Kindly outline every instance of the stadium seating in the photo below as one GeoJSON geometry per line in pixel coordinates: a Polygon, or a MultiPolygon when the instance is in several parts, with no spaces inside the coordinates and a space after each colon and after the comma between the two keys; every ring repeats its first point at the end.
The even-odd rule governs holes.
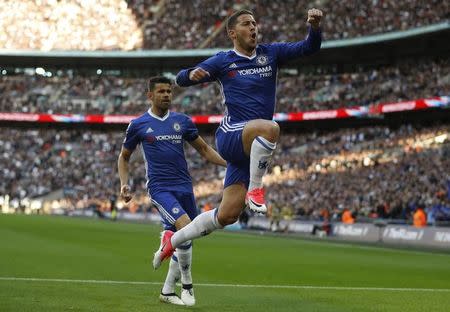
{"type": "MultiPolygon", "coordinates": [[[[411,60],[393,65],[389,65],[367,69],[362,68],[353,72],[339,73],[321,73],[319,69],[314,73],[300,73],[295,76],[279,75],[276,112],[284,112],[318,110],[392,102],[428,97],[450,95],[450,64],[448,59],[424,60],[411,60]]],[[[76,114],[139,114],[147,110],[149,104],[145,96],[146,79],[141,79],[110,76],[78,76],[68,72],[59,71],[51,77],[38,76],[33,70],[32,75],[26,73],[0,76],[0,112],[22,112],[76,114]]],[[[219,114],[223,113],[222,100],[218,86],[211,84],[183,89],[179,88],[175,89],[173,110],[180,111],[189,114],[219,114]]]]}
{"type": "MultiPolygon", "coordinates": [[[[316,220],[322,218],[324,208],[335,220],[344,207],[350,209],[360,217],[379,217],[399,219],[407,219],[411,217],[410,213],[418,203],[424,203],[430,212],[434,208],[437,220],[445,220],[450,218],[445,207],[449,208],[448,188],[450,167],[450,125],[440,125],[421,128],[405,125],[395,129],[381,126],[357,129],[342,129],[338,131],[325,133],[286,134],[282,137],[266,181],[269,204],[291,212],[294,216],[316,220]]],[[[34,198],[48,194],[53,191],[62,190],[66,195],[60,204],[66,208],[77,209],[89,207],[93,201],[106,203],[111,195],[119,191],[119,182],[116,170],[116,163],[124,132],[102,132],[74,130],[31,130],[3,129],[0,135],[0,163],[4,164],[0,184],[0,196],[9,195],[11,201],[18,203],[25,198],[34,198]]],[[[189,147],[186,152],[200,207],[209,202],[214,208],[220,200],[223,169],[206,163],[197,156],[195,150],[189,147]]],[[[142,159],[137,151],[132,161],[131,174],[133,187],[136,191],[140,209],[149,209],[145,188],[145,173],[142,159]]],[[[213,143],[213,137],[207,137],[208,142],[213,143]]]]}
{"type": "MultiPolygon", "coordinates": [[[[350,209],[357,219],[376,217],[409,220],[412,212],[419,203],[425,205],[430,223],[450,219],[450,128],[448,124],[418,127],[406,124],[394,129],[380,126],[323,133],[284,134],[265,182],[268,187],[268,203],[287,215],[318,221],[329,215],[332,220],[337,220],[343,209],[350,209]]],[[[224,20],[233,11],[245,7],[253,11],[260,27],[259,42],[302,40],[306,32],[306,11],[313,5],[306,0],[258,1],[195,0],[191,1],[170,0],[40,1],[0,1],[2,8],[0,15],[0,50],[73,50],[77,51],[114,50],[227,48],[231,46],[224,30],[224,20]]],[[[80,127],[74,130],[48,129],[43,130],[3,127],[0,133],[0,206],[8,195],[11,206],[19,208],[34,198],[53,197],[51,207],[70,209],[89,209],[93,206],[107,208],[108,199],[119,191],[116,163],[124,132],[87,130],[80,127]]],[[[350,64],[351,70],[328,64],[322,68],[295,70],[279,73],[276,112],[289,112],[330,109],[450,95],[450,64],[448,58],[430,58],[439,53],[431,53],[428,57],[400,60],[387,57],[369,65],[350,64]]],[[[0,112],[75,114],[139,114],[147,110],[149,105],[145,96],[146,78],[132,78],[119,75],[81,73],[72,68],[49,69],[52,75],[30,68],[15,68],[11,71],[2,68],[0,79],[0,112]]],[[[448,21],[449,1],[370,0],[360,1],[337,1],[318,1],[316,6],[324,11],[323,35],[326,40],[337,40],[408,29],[448,21]]],[[[184,89],[175,87],[173,109],[188,114],[221,114],[223,110],[219,88],[212,83],[184,89]]],[[[199,205],[218,206],[224,170],[201,161],[193,149],[187,148],[187,154],[199,205]]],[[[137,207],[127,209],[145,210],[151,207],[146,193],[144,166],[137,151],[131,167],[132,181],[137,207]]],[[[207,136],[207,141],[213,145],[214,137],[207,136]]]]}
{"type": "MultiPolygon", "coordinates": [[[[260,25],[260,40],[264,42],[275,41],[292,41],[303,37],[306,32],[306,11],[313,6],[309,1],[303,0],[271,1],[267,0],[253,1],[198,0],[192,1],[168,0],[117,0],[88,2],[79,0],[68,2],[49,1],[38,4],[33,1],[10,2],[12,1],[0,1],[3,9],[0,13],[0,24],[5,31],[0,38],[0,48],[34,50],[95,50],[180,49],[210,47],[229,47],[230,43],[223,29],[223,22],[232,11],[241,8],[253,10],[260,25]],[[29,28],[33,23],[39,26],[29,28]],[[47,29],[52,29],[50,37],[47,29]]],[[[316,5],[324,11],[324,36],[327,40],[350,38],[411,28],[440,22],[448,18],[449,2],[436,0],[428,1],[390,0],[360,1],[342,0],[344,1],[327,1],[316,5]]]]}

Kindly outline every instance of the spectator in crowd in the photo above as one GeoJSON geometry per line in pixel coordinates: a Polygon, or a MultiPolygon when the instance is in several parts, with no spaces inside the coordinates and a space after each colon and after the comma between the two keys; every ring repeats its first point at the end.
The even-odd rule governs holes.
{"type": "Polygon", "coordinates": [[[416,211],[414,212],[413,219],[413,225],[416,227],[425,227],[427,224],[427,217],[422,204],[419,204],[417,207],[416,211]]]}
{"type": "Polygon", "coordinates": [[[341,219],[344,224],[351,224],[355,223],[355,219],[352,214],[352,213],[348,208],[344,208],[344,209],[342,213],[342,217],[341,219]]]}

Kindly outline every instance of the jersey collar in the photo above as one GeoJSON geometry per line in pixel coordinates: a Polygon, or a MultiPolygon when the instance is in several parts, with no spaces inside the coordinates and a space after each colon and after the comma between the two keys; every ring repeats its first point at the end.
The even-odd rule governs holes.
{"type": "Polygon", "coordinates": [[[256,48],[254,54],[252,56],[248,56],[243,54],[239,52],[235,49],[233,49],[233,52],[239,56],[242,57],[246,58],[250,60],[254,59],[256,56],[256,48]]]}
{"type": "Polygon", "coordinates": [[[169,110],[163,117],[160,117],[156,115],[153,113],[152,112],[150,107],[148,110],[148,114],[152,117],[161,121],[162,121],[166,120],[169,116],[170,112],[169,110]]]}

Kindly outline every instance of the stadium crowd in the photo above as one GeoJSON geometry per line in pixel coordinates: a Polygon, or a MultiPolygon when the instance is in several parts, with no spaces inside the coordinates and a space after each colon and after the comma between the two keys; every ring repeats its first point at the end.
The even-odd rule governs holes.
{"type": "MultiPolygon", "coordinates": [[[[266,181],[268,202],[275,208],[286,212],[293,217],[317,220],[325,218],[337,220],[344,209],[349,209],[358,218],[386,218],[410,220],[411,214],[418,205],[425,205],[430,222],[450,220],[450,124],[428,127],[417,127],[406,125],[393,129],[383,126],[354,129],[343,129],[332,132],[321,133],[287,134],[283,135],[266,181]]],[[[43,130],[2,129],[0,136],[0,158],[1,168],[0,197],[9,196],[10,204],[17,207],[26,199],[41,198],[58,191],[60,199],[48,204],[54,208],[78,209],[97,207],[107,210],[111,196],[117,195],[119,184],[116,167],[117,157],[124,134],[120,132],[105,132],[49,129],[43,130]]],[[[220,201],[223,169],[205,163],[190,146],[186,151],[199,206],[215,207],[220,201]]],[[[135,202],[126,209],[147,211],[150,206],[145,187],[145,175],[140,154],[136,153],[132,162],[132,186],[136,193],[135,202]]],[[[207,139],[211,144],[214,138],[207,135],[207,139]]]]}
{"type": "MultiPolygon", "coordinates": [[[[450,4],[436,0],[429,1],[389,0],[353,1],[349,0],[317,2],[313,4],[305,0],[294,0],[280,1],[261,0],[257,1],[248,1],[248,8],[253,11],[260,28],[260,42],[288,41],[295,41],[306,36],[306,18],[307,9],[316,6],[324,11],[323,27],[323,35],[326,40],[338,40],[394,31],[406,30],[412,28],[441,22],[449,18],[450,4]]],[[[224,47],[229,46],[229,40],[224,31],[212,42],[211,47],[224,47]]]]}
{"type": "Polygon", "coordinates": [[[54,50],[133,50],[142,48],[143,33],[131,10],[124,1],[112,0],[90,1],[75,0],[71,1],[59,1],[55,0],[41,1],[28,0],[18,1],[1,0],[0,4],[2,8],[0,12],[0,49],[15,50],[41,50],[45,51],[54,50]]]}
{"type": "MultiPolygon", "coordinates": [[[[401,126],[397,128],[378,127],[283,135],[265,183],[268,187],[267,198],[273,210],[282,211],[285,216],[315,220],[338,220],[344,210],[349,210],[357,220],[368,218],[387,218],[409,220],[417,206],[425,206],[429,223],[450,219],[450,126],[446,124],[427,127],[401,126]]],[[[43,50],[118,50],[206,48],[231,47],[224,30],[224,20],[234,9],[247,8],[254,12],[260,27],[259,42],[299,40],[306,34],[306,13],[311,4],[305,0],[267,1],[180,0],[22,1],[0,1],[0,49],[43,50]]],[[[2,128],[0,135],[0,209],[7,204],[18,210],[31,200],[47,198],[45,209],[82,209],[109,210],[117,195],[119,186],[116,163],[124,133],[109,131],[45,129],[37,130],[2,128]]],[[[320,68],[281,72],[278,78],[277,112],[320,110],[450,95],[450,68],[449,59],[428,59],[401,60],[395,65],[380,65],[343,72],[320,68]]],[[[149,105],[145,95],[147,80],[98,73],[87,76],[68,70],[28,69],[22,72],[2,69],[0,79],[0,112],[54,113],[61,114],[139,114],[147,110],[149,105]]],[[[324,10],[323,35],[326,40],[343,39],[413,28],[449,20],[450,3],[445,1],[373,0],[357,1],[343,0],[339,1],[316,1],[314,5],[324,10]]],[[[224,170],[202,162],[191,148],[186,148],[199,207],[216,207],[220,201],[224,170]]],[[[219,88],[212,83],[185,89],[175,88],[173,109],[189,114],[221,114],[223,110],[219,88]]],[[[132,186],[136,195],[133,203],[123,209],[147,211],[151,207],[145,188],[145,175],[138,151],[132,163],[132,186]]],[[[212,144],[215,139],[211,136],[206,139],[212,144]]]]}
{"type": "Polygon", "coordinates": [[[328,215],[335,221],[344,209],[348,209],[357,216],[368,218],[376,217],[398,219],[409,219],[417,205],[425,205],[431,210],[442,204],[447,207],[445,211],[436,212],[438,219],[442,218],[441,213],[449,215],[450,175],[450,147],[448,143],[450,133],[448,125],[419,130],[407,125],[396,129],[390,129],[386,127],[375,127],[356,130],[346,129],[324,135],[313,134],[308,136],[290,137],[290,142],[282,141],[281,150],[275,157],[272,173],[278,165],[283,173],[287,171],[289,178],[279,183],[270,184],[270,191],[274,205],[278,204],[282,208],[293,211],[294,215],[306,216],[313,219],[321,219],[328,215]],[[442,146],[444,140],[447,144],[442,146]]]}
{"type": "MultiPolygon", "coordinates": [[[[448,59],[435,60],[425,59],[420,61],[412,60],[391,65],[345,73],[321,73],[319,69],[312,73],[300,73],[292,77],[282,73],[279,77],[276,112],[283,112],[319,110],[409,100],[437,96],[450,96],[450,64],[448,59]]],[[[27,74],[0,75],[0,112],[23,112],[73,114],[140,114],[148,108],[148,102],[145,95],[146,79],[138,79],[104,75],[82,76],[69,71],[59,71],[50,77],[38,75],[33,70],[27,74]]],[[[222,100],[218,86],[213,83],[184,89],[175,87],[173,110],[180,111],[189,114],[223,114],[222,100]]]]}
{"type": "MultiPolygon", "coordinates": [[[[0,14],[0,49],[46,50],[94,50],[179,49],[210,47],[229,47],[230,43],[223,28],[224,20],[234,10],[244,8],[254,11],[256,18],[260,25],[260,42],[299,40],[306,32],[306,12],[312,5],[309,1],[303,0],[272,1],[266,0],[253,1],[243,0],[228,1],[222,0],[194,0],[190,1],[170,0],[113,0],[91,1],[74,0],[70,1],[4,1],[0,1],[2,8],[0,14]]],[[[447,1],[373,0],[358,1],[342,0],[340,1],[320,1],[313,4],[324,11],[325,15],[323,28],[325,40],[342,39],[406,29],[442,22],[449,19],[450,6],[447,1]]]]}

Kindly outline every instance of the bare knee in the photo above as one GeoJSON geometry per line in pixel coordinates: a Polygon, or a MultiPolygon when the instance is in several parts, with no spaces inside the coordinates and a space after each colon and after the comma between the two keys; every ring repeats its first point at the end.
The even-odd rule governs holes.
{"type": "Polygon", "coordinates": [[[273,121],[268,123],[266,131],[266,136],[263,135],[264,138],[274,143],[278,141],[280,133],[280,129],[279,124],[273,121]]]}
{"type": "Polygon", "coordinates": [[[188,215],[186,214],[185,214],[181,216],[181,217],[176,220],[175,224],[175,228],[178,230],[182,229],[184,227],[190,223],[191,221],[188,215]]]}
{"type": "Polygon", "coordinates": [[[243,135],[243,144],[246,155],[249,155],[250,153],[251,146],[254,140],[257,136],[261,136],[270,142],[275,143],[278,141],[280,133],[280,127],[276,122],[267,120],[253,120],[249,122],[244,128],[243,135]]]}
{"type": "Polygon", "coordinates": [[[279,124],[273,121],[263,120],[259,120],[257,124],[256,125],[256,130],[254,134],[255,138],[257,136],[261,136],[265,138],[267,140],[274,143],[278,141],[280,132],[280,129],[279,124]]]}
{"type": "Polygon", "coordinates": [[[229,225],[234,223],[238,220],[239,216],[240,215],[226,214],[222,214],[224,215],[219,214],[218,217],[218,222],[223,226],[229,225]]]}
{"type": "Polygon", "coordinates": [[[267,140],[274,143],[278,141],[279,136],[280,132],[280,127],[276,122],[267,120],[252,120],[245,126],[243,136],[244,141],[249,141],[247,142],[251,144],[255,138],[255,137],[260,136],[264,137],[267,140]]]}
{"type": "MultiPolygon", "coordinates": [[[[235,194],[236,197],[234,198],[232,203],[229,202],[227,203],[232,205],[226,205],[226,203],[222,202],[218,212],[217,219],[220,224],[220,225],[224,226],[235,223],[238,219],[241,213],[244,208],[244,200],[243,198],[241,202],[239,199],[239,194],[235,194]]],[[[245,192],[243,196],[240,197],[245,198],[245,192]]]]}
{"type": "Polygon", "coordinates": [[[247,191],[246,187],[242,184],[234,184],[229,186],[224,189],[223,197],[218,212],[217,219],[220,225],[224,226],[235,223],[238,219],[241,213],[245,206],[245,198],[247,191]]]}

